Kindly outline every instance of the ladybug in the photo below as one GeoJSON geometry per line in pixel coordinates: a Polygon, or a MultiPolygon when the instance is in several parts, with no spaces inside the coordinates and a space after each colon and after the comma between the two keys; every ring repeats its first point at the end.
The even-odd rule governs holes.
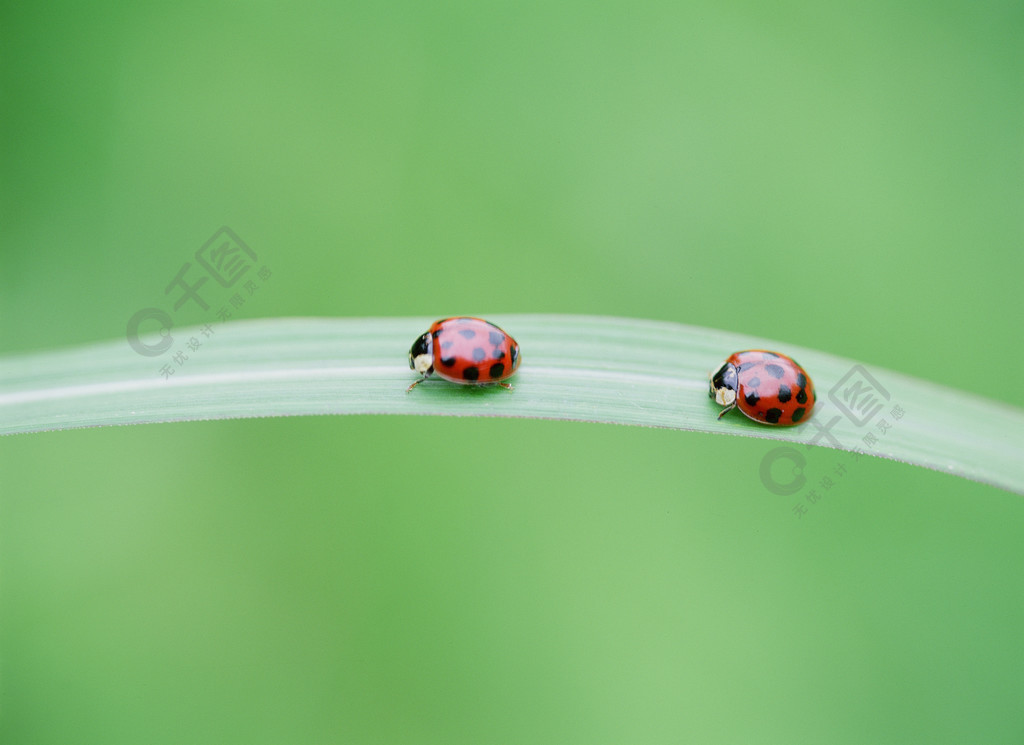
{"type": "Polygon", "coordinates": [[[436,321],[412,346],[409,353],[409,367],[424,376],[407,387],[407,392],[434,374],[454,383],[469,385],[482,385],[497,384],[508,389],[513,387],[504,381],[515,373],[520,363],[519,344],[498,326],[477,317],[453,317],[436,321]]]}
{"type": "Polygon", "coordinates": [[[733,353],[711,378],[709,396],[726,408],[719,414],[719,418],[736,407],[749,418],[765,424],[785,426],[795,425],[810,415],[816,401],[813,382],[802,367],[789,356],[766,350],[749,350],[733,353]]]}

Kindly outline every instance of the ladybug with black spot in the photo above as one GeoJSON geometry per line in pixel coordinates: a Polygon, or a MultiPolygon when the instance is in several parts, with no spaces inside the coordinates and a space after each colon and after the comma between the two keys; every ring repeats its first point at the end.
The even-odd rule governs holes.
{"type": "Polygon", "coordinates": [[[519,344],[499,327],[483,319],[472,317],[453,317],[438,320],[421,336],[415,341],[409,353],[409,367],[423,376],[408,387],[407,392],[434,374],[453,383],[468,385],[485,385],[496,384],[509,389],[513,387],[504,381],[515,373],[520,363],[519,344]]]}
{"type": "Polygon", "coordinates": [[[749,350],[733,353],[711,378],[709,396],[725,409],[719,414],[719,419],[735,407],[749,418],[768,425],[789,426],[797,424],[810,416],[816,400],[813,382],[802,367],[789,356],[766,350],[749,350]]]}

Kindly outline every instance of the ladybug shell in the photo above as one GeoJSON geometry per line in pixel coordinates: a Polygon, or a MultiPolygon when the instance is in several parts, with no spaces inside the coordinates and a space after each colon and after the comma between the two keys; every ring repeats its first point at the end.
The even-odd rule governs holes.
{"type": "Polygon", "coordinates": [[[813,382],[802,367],[793,359],[785,355],[765,350],[750,350],[734,353],[726,361],[736,366],[738,378],[737,406],[747,417],[763,423],[783,426],[796,424],[809,416],[814,406],[816,399],[813,382]]]}
{"type": "Polygon", "coordinates": [[[500,382],[512,376],[520,364],[519,345],[514,339],[497,326],[485,320],[473,317],[454,317],[436,321],[427,332],[431,336],[434,374],[458,384],[480,385],[500,382]]]}

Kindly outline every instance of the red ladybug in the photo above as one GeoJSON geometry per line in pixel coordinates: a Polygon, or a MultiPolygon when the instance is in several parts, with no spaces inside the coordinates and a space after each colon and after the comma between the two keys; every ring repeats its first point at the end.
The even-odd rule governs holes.
{"type": "Polygon", "coordinates": [[[765,424],[786,426],[795,425],[810,415],[816,400],[813,382],[802,367],[789,356],[766,350],[748,350],[732,354],[711,378],[709,396],[726,408],[719,414],[719,418],[737,406],[748,418],[765,424]]]}
{"type": "Polygon", "coordinates": [[[471,385],[497,384],[509,389],[513,387],[504,381],[514,374],[520,363],[519,344],[498,326],[482,319],[471,317],[453,317],[436,321],[412,346],[409,353],[409,367],[424,376],[407,387],[407,392],[435,373],[442,378],[458,384],[471,385]]]}

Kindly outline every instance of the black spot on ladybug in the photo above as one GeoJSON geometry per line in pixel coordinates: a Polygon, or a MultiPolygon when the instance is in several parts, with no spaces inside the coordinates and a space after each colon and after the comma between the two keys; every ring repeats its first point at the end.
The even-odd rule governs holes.
{"type": "Polygon", "coordinates": [[[779,390],[777,395],[780,402],[785,403],[791,399],[792,395],[791,389],[785,385],[780,385],[779,390]]]}
{"type": "Polygon", "coordinates": [[[766,421],[773,424],[777,424],[782,414],[782,410],[777,408],[770,408],[766,413],[766,421]]]}
{"type": "Polygon", "coordinates": [[[432,332],[432,336],[434,339],[438,338],[442,331],[441,329],[436,329],[432,332]]]}
{"type": "Polygon", "coordinates": [[[805,389],[802,388],[796,396],[796,401],[801,404],[806,404],[807,400],[807,394],[805,389]]]}
{"type": "Polygon", "coordinates": [[[455,363],[455,357],[442,357],[441,364],[447,367],[452,367],[455,363]]]}
{"type": "Polygon", "coordinates": [[[761,381],[759,377],[753,377],[746,385],[749,387],[755,389],[759,388],[761,384],[761,381]]]}
{"type": "Polygon", "coordinates": [[[801,388],[805,388],[807,384],[807,380],[806,376],[802,373],[798,373],[796,381],[797,386],[801,388]]]}
{"type": "Polygon", "coordinates": [[[462,329],[457,332],[466,339],[471,339],[475,337],[476,333],[473,329],[462,329]]]}
{"type": "Polygon", "coordinates": [[[451,348],[453,346],[453,342],[449,340],[447,341],[443,341],[440,346],[442,350],[446,350],[451,348]]]}
{"type": "Polygon", "coordinates": [[[777,358],[781,357],[780,356],[779,354],[769,351],[765,351],[763,354],[766,359],[777,358]]]}
{"type": "Polygon", "coordinates": [[[806,412],[806,409],[801,407],[801,408],[796,409],[793,413],[792,417],[792,421],[795,423],[799,422],[804,416],[806,412]]]}
{"type": "Polygon", "coordinates": [[[484,360],[486,356],[485,350],[481,347],[475,347],[472,352],[472,357],[475,362],[480,362],[484,360]]]}
{"type": "Polygon", "coordinates": [[[765,367],[765,371],[771,376],[776,379],[780,379],[784,377],[785,372],[784,368],[778,365],[774,364],[766,364],[765,367]]]}
{"type": "Polygon", "coordinates": [[[745,396],[745,400],[749,406],[756,406],[760,399],[759,395],[755,392],[751,392],[745,396]]]}
{"type": "Polygon", "coordinates": [[[504,340],[504,336],[501,332],[495,331],[489,331],[489,340],[492,345],[496,346],[501,344],[504,340]]]}
{"type": "Polygon", "coordinates": [[[468,380],[474,381],[479,379],[479,370],[475,367],[470,366],[466,368],[463,372],[463,379],[468,380]]]}
{"type": "Polygon", "coordinates": [[[492,351],[492,355],[494,359],[503,359],[505,355],[504,349],[496,348],[492,351]]]}
{"type": "Polygon", "coordinates": [[[511,359],[512,365],[514,368],[519,357],[519,351],[518,346],[514,345],[511,348],[511,359]]]}
{"type": "Polygon", "coordinates": [[[489,376],[493,379],[499,378],[503,375],[504,371],[504,364],[500,363],[496,363],[490,366],[489,372],[489,376]]]}

